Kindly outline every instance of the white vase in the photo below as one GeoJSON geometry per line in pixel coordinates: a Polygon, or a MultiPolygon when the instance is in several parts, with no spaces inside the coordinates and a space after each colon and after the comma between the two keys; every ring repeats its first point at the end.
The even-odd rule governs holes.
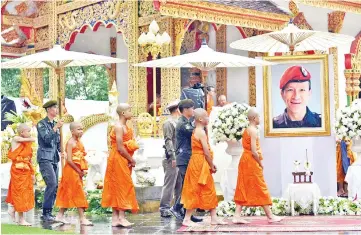
{"type": "Polygon", "coordinates": [[[229,166],[229,168],[234,168],[234,167],[238,169],[238,166],[242,151],[243,151],[243,149],[242,145],[240,141],[227,141],[228,146],[226,149],[226,153],[232,156],[232,160],[229,166]]]}
{"type": "MultiPolygon", "coordinates": [[[[227,142],[228,146],[225,152],[230,155],[231,155],[232,159],[229,166],[224,171],[221,182],[221,187],[223,194],[224,200],[227,201],[233,201],[237,182],[238,172],[238,166],[242,151],[243,151],[242,145],[240,141],[229,141],[227,142]]],[[[224,156],[227,157],[229,156],[224,156]]]]}
{"type": "Polygon", "coordinates": [[[351,150],[355,153],[356,153],[358,159],[361,155],[361,138],[358,139],[354,138],[352,139],[352,143],[351,150]]]}

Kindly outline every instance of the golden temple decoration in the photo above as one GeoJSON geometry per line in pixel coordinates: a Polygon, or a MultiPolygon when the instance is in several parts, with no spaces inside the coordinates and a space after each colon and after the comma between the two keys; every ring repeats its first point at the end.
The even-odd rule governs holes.
{"type": "Polygon", "coordinates": [[[138,135],[142,137],[150,137],[152,136],[154,127],[153,116],[148,113],[142,113],[140,114],[139,114],[137,118],[136,117],[138,135]]]}
{"type": "Polygon", "coordinates": [[[35,39],[35,41],[36,43],[48,40],[49,38],[49,31],[48,27],[42,27],[37,29],[36,28],[35,36],[36,34],[35,39]]]}
{"type": "Polygon", "coordinates": [[[285,23],[289,21],[289,16],[280,14],[263,12],[247,9],[241,9],[241,8],[201,1],[188,1],[169,0],[165,1],[161,1],[160,13],[163,15],[171,16],[175,18],[181,18],[198,20],[202,21],[211,22],[218,24],[231,25],[247,27],[273,31],[280,30],[283,28],[285,23]]]}
{"type": "Polygon", "coordinates": [[[185,19],[173,19],[173,23],[174,31],[172,40],[174,44],[174,50],[173,55],[180,55],[182,44],[187,29],[186,25],[189,20],[185,19]]]}
{"type": "MultiPolygon", "coordinates": [[[[218,96],[221,95],[227,95],[227,69],[225,68],[217,68],[216,71],[216,92],[218,96]]],[[[227,52],[227,40],[226,36],[227,26],[222,24],[216,32],[216,51],[221,52],[227,52]]]]}
{"type": "Polygon", "coordinates": [[[338,67],[338,51],[337,47],[334,47],[329,49],[329,53],[333,55],[333,65],[334,83],[334,92],[335,108],[335,112],[336,112],[339,106],[339,91],[338,86],[339,88],[338,67]]]}
{"type": "Polygon", "coordinates": [[[304,12],[300,12],[294,17],[293,22],[294,24],[301,29],[308,30],[312,30],[312,26],[308,23],[303,13],[304,12]]]}
{"type": "Polygon", "coordinates": [[[294,16],[295,16],[299,13],[299,9],[296,3],[292,0],[290,1],[289,2],[289,9],[293,15],[294,16]]]}
{"type": "MultiPolygon", "coordinates": [[[[81,0],[77,0],[69,3],[63,4],[56,7],[56,13],[59,14],[66,12],[67,12],[81,8],[94,4],[99,3],[97,2],[102,2],[105,0],[95,0],[87,1],[81,0]]],[[[56,2],[60,2],[58,1],[53,1],[56,2]]]]}
{"type": "Polygon", "coordinates": [[[34,23],[34,18],[22,17],[23,16],[6,15],[2,15],[2,24],[5,25],[13,25],[29,27],[33,27],[34,23]]]}
{"type": "Polygon", "coordinates": [[[148,25],[154,20],[158,22],[161,22],[166,20],[172,17],[168,16],[163,16],[159,13],[158,13],[156,14],[155,14],[147,16],[141,17],[137,20],[139,20],[139,27],[148,25]]]}
{"type": "MultiPolygon", "coordinates": [[[[255,71],[256,71],[254,66],[250,67],[248,67],[249,79],[249,85],[248,83],[249,89],[249,105],[252,106],[256,106],[256,75],[255,71]]],[[[248,57],[253,58],[267,56],[267,53],[255,52],[250,52],[252,51],[248,52],[248,57]]]]}
{"type": "Polygon", "coordinates": [[[140,0],[139,3],[138,16],[141,17],[145,17],[159,13],[154,9],[153,1],[145,0],[140,0]]]}
{"type": "Polygon", "coordinates": [[[352,13],[361,14],[361,3],[358,1],[336,1],[316,0],[298,0],[298,2],[306,5],[330,9],[338,11],[342,11],[352,13]]]}
{"type": "Polygon", "coordinates": [[[338,33],[341,31],[343,24],[345,16],[345,12],[339,11],[333,11],[335,12],[328,13],[328,31],[334,33],[338,33]]]}
{"type": "Polygon", "coordinates": [[[47,15],[41,16],[34,19],[34,23],[33,27],[35,28],[39,28],[43,27],[48,26],[51,20],[52,16],[49,14],[47,15]]]}
{"type": "MultiPolygon", "coordinates": [[[[116,64],[111,64],[111,66],[110,68],[106,66],[105,66],[109,76],[108,87],[109,91],[111,89],[113,84],[116,80],[116,64]]],[[[111,37],[110,40],[110,47],[111,57],[116,57],[117,50],[116,41],[116,37],[111,37]]]]}

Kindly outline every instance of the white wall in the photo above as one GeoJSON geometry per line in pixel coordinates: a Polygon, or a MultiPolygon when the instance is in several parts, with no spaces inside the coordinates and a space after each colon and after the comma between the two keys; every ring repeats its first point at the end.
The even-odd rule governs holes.
{"type": "MultiPolygon", "coordinates": [[[[260,112],[261,116],[260,140],[264,158],[264,173],[266,181],[272,196],[277,197],[282,196],[289,183],[293,182],[292,170],[294,169],[293,160],[300,160],[303,165],[305,158],[305,150],[308,149],[308,157],[314,171],[313,182],[318,184],[321,190],[321,194],[325,196],[336,196],[336,153],[335,136],[331,132],[331,136],[319,137],[293,137],[271,138],[265,138],[263,122],[264,118],[263,113],[263,73],[262,68],[256,68],[256,85],[257,107],[260,112]]],[[[332,56],[329,57],[329,84],[333,84],[334,75],[333,70],[332,56]]],[[[330,120],[332,131],[335,111],[334,108],[334,99],[330,99],[330,120]]],[[[330,97],[334,97],[334,91],[333,86],[329,86],[330,97]]]]}
{"type": "MultiPolygon", "coordinates": [[[[227,68],[227,97],[228,101],[232,102],[247,103],[249,102],[249,85],[248,68],[227,68]]],[[[231,48],[229,45],[233,42],[242,38],[241,34],[238,29],[234,26],[227,25],[226,35],[227,41],[227,53],[229,53],[248,57],[248,52],[235,49],[231,48]]]]}
{"type": "MultiPolygon", "coordinates": [[[[117,89],[119,93],[118,100],[119,103],[128,102],[128,87],[129,83],[128,72],[128,62],[125,63],[121,63],[116,65],[116,71],[117,89]]],[[[123,38],[123,34],[118,33],[117,36],[117,58],[121,58],[126,60],[128,61],[128,49],[124,42],[123,38]]]]}
{"type": "MultiPolygon", "coordinates": [[[[123,59],[128,60],[128,49],[124,42],[122,33],[116,33],[115,28],[107,28],[100,26],[96,32],[95,32],[88,28],[84,33],[79,33],[76,38],[74,43],[71,45],[70,50],[74,51],[83,52],[92,52],[101,55],[110,56],[110,37],[117,37],[117,57],[123,59]]],[[[118,102],[127,102],[128,96],[128,62],[125,63],[117,64],[116,67],[117,76],[116,79],[117,85],[117,89],[119,93],[118,102]]],[[[108,64],[107,67],[111,67],[108,64]]]]}

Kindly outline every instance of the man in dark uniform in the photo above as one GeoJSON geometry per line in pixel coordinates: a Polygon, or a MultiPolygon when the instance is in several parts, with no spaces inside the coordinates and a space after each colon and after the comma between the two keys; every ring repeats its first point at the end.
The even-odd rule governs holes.
{"type": "MultiPolygon", "coordinates": [[[[176,165],[178,169],[178,177],[180,177],[181,184],[181,188],[183,187],[184,179],[189,161],[192,153],[191,146],[191,138],[194,128],[195,129],[193,115],[194,103],[191,99],[186,99],[179,102],[178,108],[182,115],[178,120],[175,131],[176,138],[176,165]]],[[[183,219],[185,214],[182,203],[180,195],[173,207],[169,211],[178,219],[183,219]]],[[[191,219],[194,222],[201,222],[202,219],[192,216],[191,219]]]]}
{"type": "Polygon", "coordinates": [[[321,115],[311,111],[307,106],[307,105],[312,93],[311,88],[311,75],[304,67],[300,66],[291,66],[285,71],[280,80],[280,86],[282,99],[284,100],[286,107],[284,113],[278,116],[273,118],[273,128],[291,128],[314,127],[322,127],[322,120],[321,115]]]}
{"type": "Polygon", "coordinates": [[[56,101],[51,100],[47,102],[42,107],[46,109],[47,117],[43,119],[37,124],[38,138],[38,142],[37,161],[39,165],[40,171],[46,185],[46,187],[44,195],[42,220],[46,222],[55,222],[55,217],[51,214],[56,197],[57,190],[58,184],[58,165],[60,158],[60,135],[59,128],[63,125],[63,121],[55,122],[54,119],[58,114],[58,107],[56,101]]]}
{"type": "Polygon", "coordinates": [[[12,122],[10,121],[5,120],[5,113],[11,113],[11,111],[15,112],[16,114],[16,109],[15,102],[12,100],[3,95],[1,95],[1,131],[5,130],[8,125],[12,124],[12,122]]]}

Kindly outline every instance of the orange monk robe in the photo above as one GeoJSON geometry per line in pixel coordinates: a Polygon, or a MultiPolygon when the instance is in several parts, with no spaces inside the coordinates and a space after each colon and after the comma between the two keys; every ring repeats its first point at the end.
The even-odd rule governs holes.
{"type": "Polygon", "coordinates": [[[210,97],[207,101],[207,105],[206,110],[208,114],[209,117],[212,110],[213,105],[214,107],[214,102],[212,97],[210,97]]]}
{"type": "MultiPolygon", "coordinates": [[[[244,150],[239,163],[238,170],[237,186],[236,187],[234,199],[235,203],[242,206],[259,206],[272,205],[272,201],[265,182],[262,169],[256,161],[252,155],[251,148],[251,137],[246,129],[242,138],[242,143],[244,150]]],[[[257,148],[257,152],[261,160],[263,159],[262,156],[258,137],[256,143],[257,148]]]]}
{"type": "MultiPolygon", "coordinates": [[[[339,183],[343,183],[345,179],[345,173],[343,169],[342,161],[341,148],[341,143],[339,142],[337,142],[336,149],[336,156],[337,166],[336,164],[337,170],[337,182],[339,183]]],[[[352,164],[355,160],[355,156],[351,149],[351,142],[348,142],[347,145],[347,155],[349,159],[350,157],[350,164],[352,164]]]]}
{"type": "MultiPolygon", "coordinates": [[[[83,189],[83,180],[75,170],[67,163],[63,169],[61,182],[60,182],[55,205],[59,208],[88,208],[88,204],[85,193],[83,189]]],[[[85,159],[86,153],[83,145],[80,139],[76,144],[76,146],[72,150],[72,161],[79,169],[84,170],[88,169],[87,163],[85,159]]]]}
{"type": "MultiPolygon", "coordinates": [[[[103,189],[101,207],[110,207],[115,208],[122,211],[131,210],[133,213],[138,211],[139,209],[138,203],[136,198],[135,189],[131,176],[132,169],[129,165],[128,160],[120,154],[117,148],[116,137],[115,132],[113,128],[110,135],[111,148],[107,163],[107,167],[104,182],[104,187],[103,189]]],[[[125,148],[132,157],[134,153],[139,147],[133,137],[133,130],[127,127],[127,132],[123,136],[123,143],[125,148]]]]}
{"type": "Polygon", "coordinates": [[[8,154],[8,158],[12,160],[11,170],[10,171],[11,176],[10,181],[6,202],[13,205],[16,212],[26,212],[34,208],[35,203],[35,199],[33,187],[33,182],[32,177],[35,173],[31,163],[32,153],[32,142],[22,142],[14,151],[10,150],[8,154]]]}
{"type": "MultiPolygon", "coordinates": [[[[191,140],[192,148],[192,154],[189,162],[184,180],[184,183],[181,198],[181,202],[184,206],[185,209],[193,209],[198,208],[202,209],[207,210],[213,209],[217,207],[218,203],[214,182],[211,172],[210,166],[206,160],[201,142],[195,138],[193,133],[191,140]]],[[[213,154],[211,153],[213,159],[213,154]]]]}

